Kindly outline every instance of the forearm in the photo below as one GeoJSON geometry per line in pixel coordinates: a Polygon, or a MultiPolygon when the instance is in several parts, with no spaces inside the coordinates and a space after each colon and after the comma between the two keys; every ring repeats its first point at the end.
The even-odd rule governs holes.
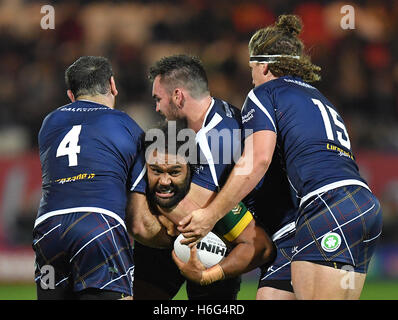
{"type": "Polygon", "coordinates": [[[254,220],[249,227],[253,232],[246,232],[245,239],[241,238],[230,253],[218,264],[208,269],[202,271],[199,283],[202,285],[207,285],[217,281],[238,276],[254,269],[262,265],[271,263],[275,257],[275,249],[271,240],[262,228],[255,226],[254,220]]]}
{"type": "Polygon", "coordinates": [[[166,228],[163,227],[158,220],[156,216],[152,219],[149,219],[142,223],[136,223],[133,229],[133,238],[137,241],[147,246],[157,248],[168,248],[172,246],[174,239],[168,235],[166,228]]]}
{"type": "Polygon", "coordinates": [[[231,252],[219,263],[224,272],[225,278],[234,277],[252,270],[262,265],[269,263],[274,257],[275,250],[272,241],[266,233],[261,227],[256,226],[255,221],[252,221],[240,238],[239,242],[235,246],[231,252]]]}
{"type": "Polygon", "coordinates": [[[215,198],[208,207],[208,211],[213,214],[217,221],[227,214],[231,210],[253,190],[264,176],[271,162],[276,141],[276,135],[270,131],[261,131],[253,134],[245,140],[245,146],[243,154],[235,165],[225,184],[215,198]]]}
{"type": "MultiPolygon", "coordinates": [[[[253,162],[253,167],[250,172],[243,174],[239,162],[235,166],[230,175],[226,183],[208,207],[209,211],[214,214],[217,221],[226,215],[230,211],[252,191],[256,186],[264,175],[268,168],[269,163],[253,162]]],[[[248,161],[247,157],[241,157],[242,162],[248,161]]]]}
{"type": "Polygon", "coordinates": [[[147,246],[161,248],[170,247],[173,242],[173,238],[168,235],[165,227],[160,222],[157,216],[153,215],[148,206],[145,195],[137,193],[132,193],[130,197],[126,212],[126,219],[129,233],[133,236],[134,239],[147,246]]]}
{"type": "Polygon", "coordinates": [[[230,278],[235,277],[250,271],[259,266],[259,258],[257,261],[253,261],[253,259],[256,255],[255,251],[250,244],[241,243],[235,247],[233,251],[223,260],[219,263],[224,273],[224,278],[230,278]]]}
{"type": "Polygon", "coordinates": [[[172,252],[173,259],[179,268],[183,275],[189,279],[202,285],[208,285],[214,282],[219,281],[225,278],[229,278],[234,277],[252,270],[262,265],[271,263],[275,257],[275,248],[272,241],[263,228],[257,226],[253,219],[236,239],[230,242],[234,247],[225,258],[219,263],[207,269],[204,266],[199,260],[197,256],[197,250],[196,246],[192,247],[189,261],[185,263],[178,259],[174,251],[172,252]]]}
{"type": "Polygon", "coordinates": [[[175,207],[168,209],[163,208],[159,206],[156,207],[157,211],[161,214],[165,216],[176,224],[178,224],[179,221],[186,216],[191,212],[199,208],[200,208],[196,203],[192,201],[192,197],[186,196],[185,198],[178,203],[175,207]]]}

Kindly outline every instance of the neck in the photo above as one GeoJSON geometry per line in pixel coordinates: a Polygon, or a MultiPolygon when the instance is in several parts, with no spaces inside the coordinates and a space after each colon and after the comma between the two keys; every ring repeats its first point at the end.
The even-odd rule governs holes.
{"type": "Polygon", "coordinates": [[[114,104],[112,100],[106,95],[94,95],[96,96],[88,95],[81,95],[75,100],[86,100],[101,104],[106,106],[112,109],[114,108],[114,104]]]}
{"type": "Polygon", "coordinates": [[[187,115],[187,119],[188,127],[196,132],[197,132],[201,129],[203,124],[205,120],[205,116],[212,102],[212,98],[211,96],[207,96],[201,100],[197,101],[194,106],[190,108],[191,114],[187,115]]]}
{"type": "Polygon", "coordinates": [[[265,81],[263,82],[266,82],[280,78],[275,76],[274,76],[269,70],[265,76],[265,81]]]}

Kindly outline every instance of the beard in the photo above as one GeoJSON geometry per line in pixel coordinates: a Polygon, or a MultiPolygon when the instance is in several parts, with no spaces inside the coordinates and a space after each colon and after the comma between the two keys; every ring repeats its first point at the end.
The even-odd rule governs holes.
{"type": "Polygon", "coordinates": [[[157,205],[163,209],[170,209],[176,206],[185,196],[189,192],[190,186],[190,179],[185,179],[184,183],[178,185],[172,183],[166,187],[161,187],[157,185],[151,188],[148,187],[147,194],[147,198],[150,209],[156,209],[157,205]],[[171,197],[165,198],[158,197],[156,194],[158,192],[167,193],[169,192],[174,194],[171,197]]]}
{"type": "Polygon", "coordinates": [[[166,116],[167,121],[176,121],[182,118],[181,117],[179,114],[179,109],[178,107],[174,102],[172,98],[170,98],[169,101],[169,107],[170,105],[169,111],[167,115],[164,114],[165,118],[166,116]]]}

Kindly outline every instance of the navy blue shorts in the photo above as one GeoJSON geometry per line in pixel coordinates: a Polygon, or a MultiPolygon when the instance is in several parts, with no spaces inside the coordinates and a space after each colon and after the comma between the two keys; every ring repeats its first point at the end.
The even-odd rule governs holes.
{"type": "Polygon", "coordinates": [[[90,288],[94,288],[118,292],[127,295],[133,295],[132,284],[134,271],[133,254],[130,240],[124,226],[111,217],[100,213],[84,212],[82,213],[72,213],[51,217],[36,226],[33,231],[33,248],[36,254],[35,273],[35,280],[38,286],[41,285],[42,277],[48,277],[48,265],[54,272],[55,277],[53,284],[57,287],[70,288],[74,293],[90,288]]]}
{"type": "Polygon", "coordinates": [[[276,257],[274,261],[271,266],[261,267],[261,271],[259,283],[257,288],[266,287],[271,287],[282,290],[293,292],[293,289],[291,283],[291,266],[292,258],[294,250],[294,232],[293,232],[278,240],[274,241],[276,249],[276,257]]]}
{"type": "Polygon", "coordinates": [[[302,206],[299,217],[296,223],[296,233],[294,241],[295,252],[293,256],[293,261],[303,261],[334,262],[346,264],[352,266],[354,272],[366,273],[378,239],[382,230],[382,212],[378,199],[368,190],[360,186],[351,185],[337,188],[315,196],[302,206]]]}

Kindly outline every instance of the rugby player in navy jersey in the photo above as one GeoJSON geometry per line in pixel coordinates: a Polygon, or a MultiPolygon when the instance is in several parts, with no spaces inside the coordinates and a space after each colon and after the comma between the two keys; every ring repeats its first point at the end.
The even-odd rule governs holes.
{"type": "Polygon", "coordinates": [[[250,65],[255,88],[249,92],[242,110],[243,127],[253,129],[254,133],[246,137],[244,152],[224,186],[207,208],[198,210],[181,221],[180,230],[192,245],[209,231],[216,221],[254,188],[268,169],[274,150],[281,153],[289,182],[299,201],[296,222],[291,270],[295,295],[300,299],[359,299],[369,264],[382,228],[382,216],[380,204],[359,172],[352,150],[347,130],[341,117],[333,105],[314,87],[307,83],[319,80],[320,68],[312,64],[309,57],[304,54],[304,47],[298,36],[302,27],[300,18],[292,15],[281,15],[276,24],[257,31],[249,41],[250,65]],[[249,174],[242,174],[238,170],[246,165],[253,166],[249,174]]]}
{"type": "MultiPolygon", "coordinates": [[[[253,222],[247,227],[247,221],[252,221],[251,213],[242,204],[237,211],[231,212],[218,222],[213,230],[217,234],[229,245],[232,251],[220,264],[226,279],[203,286],[199,283],[207,276],[201,277],[205,268],[201,263],[196,262],[197,268],[188,271],[183,265],[182,268],[188,272],[186,291],[190,300],[235,300],[239,290],[239,274],[255,267],[259,264],[273,261],[273,246],[271,240],[263,231],[253,227],[253,222]],[[252,243],[253,232],[258,232],[255,236],[257,254],[244,268],[238,263],[233,263],[240,256],[234,257],[234,248],[241,243],[252,243]]],[[[165,138],[165,146],[156,146],[156,150],[148,151],[152,144],[149,140],[145,143],[147,154],[146,197],[152,213],[159,214],[159,208],[172,220],[177,221],[181,218],[173,216],[172,210],[186,195],[190,188],[192,176],[195,172],[195,165],[189,164],[189,158],[180,152],[176,153],[169,149],[169,135],[167,123],[159,128],[165,138]]],[[[159,249],[146,246],[137,241],[134,245],[134,260],[135,264],[134,281],[134,300],[167,300],[173,298],[186,280],[172,259],[172,248],[159,249]]],[[[178,235],[175,224],[169,220],[170,235],[178,235]]],[[[176,140],[175,145],[178,151],[187,142],[176,140]]],[[[184,130],[191,130],[181,127],[176,130],[177,135],[184,130]]],[[[167,218],[160,214],[159,218],[163,223],[167,218]]],[[[191,141],[195,150],[195,141],[191,141]]]]}
{"type": "MultiPolygon", "coordinates": [[[[167,120],[185,120],[197,143],[197,158],[204,160],[193,159],[198,168],[192,173],[192,180],[187,195],[172,208],[163,208],[158,205],[158,211],[174,223],[178,223],[183,217],[194,209],[205,207],[223,183],[234,165],[233,158],[233,151],[241,152],[240,146],[242,142],[239,110],[224,101],[211,97],[208,87],[206,74],[201,63],[198,59],[183,55],[176,55],[161,59],[150,69],[150,77],[153,82],[153,96],[156,102],[156,110],[164,115],[167,120]],[[223,130],[230,135],[230,140],[223,140],[221,136],[210,136],[223,130]],[[233,136],[234,129],[238,135],[233,136]]],[[[245,240],[238,243],[224,262],[202,272],[203,279],[191,278],[207,284],[229,277],[236,276],[270,260],[269,254],[272,244],[264,230],[256,225],[251,214],[247,213],[243,215],[238,227],[228,231],[223,235],[227,240],[234,241],[241,235],[245,240]]],[[[146,222],[148,207],[145,196],[133,191],[132,201],[135,205],[131,207],[133,219],[133,233],[136,239],[144,244],[151,245],[151,233],[146,226],[153,224],[146,222]]],[[[189,269],[184,269],[186,276],[190,277],[189,269]]],[[[170,195],[164,195],[165,199],[170,195]]]]}
{"type": "MultiPolygon", "coordinates": [[[[33,248],[36,254],[35,273],[38,299],[118,299],[132,296],[133,260],[131,244],[124,221],[128,191],[131,185],[140,175],[143,165],[140,157],[143,131],[126,113],[114,109],[117,91],[111,65],[107,59],[102,57],[85,56],[80,58],[66,69],[65,78],[71,103],[61,107],[50,113],[44,120],[38,137],[42,175],[42,197],[33,232],[33,248]]],[[[165,240],[168,236],[163,228],[165,240]]]]}

